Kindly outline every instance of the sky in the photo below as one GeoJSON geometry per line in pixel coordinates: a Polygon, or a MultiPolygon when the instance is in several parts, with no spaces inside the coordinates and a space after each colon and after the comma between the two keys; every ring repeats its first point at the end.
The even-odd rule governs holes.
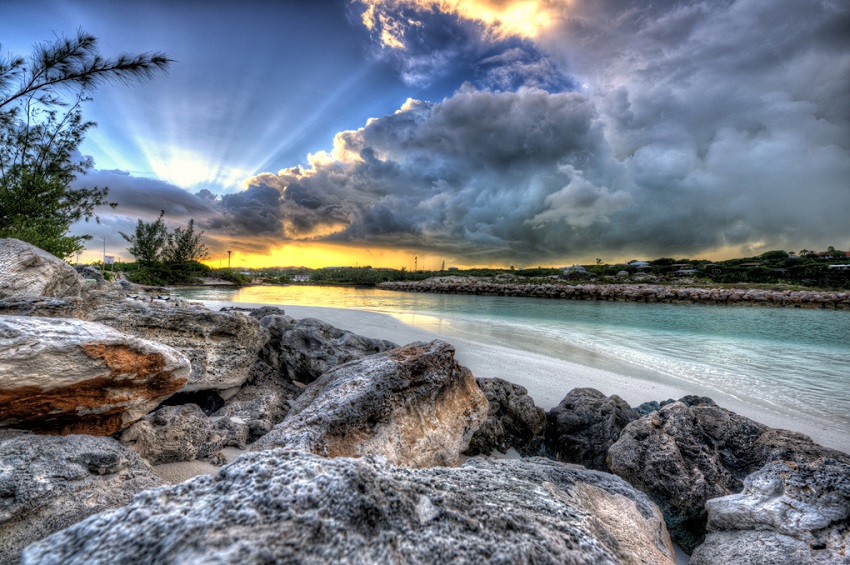
{"type": "Polygon", "coordinates": [[[211,265],[226,264],[229,249],[233,267],[361,265],[434,269],[440,266],[538,266],[665,257],[721,259],[778,250],[850,248],[850,3],[843,0],[733,0],[628,2],[624,0],[384,0],[242,1],[0,0],[0,41],[2,53],[28,54],[33,44],[83,29],[97,37],[102,55],[160,51],[175,60],[168,73],[143,84],[101,86],[84,109],[85,117],[96,122],[79,150],[94,159],[94,170],[76,180],[79,186],[107,186],[118,208],[97,210],[101,222],[74,225],[74,233],[93,235],[81,262],[109,255],[130,259],[120,232],[131,233],[138,219],[153,221],[163,209],[172,228],[194,219],[210,249],[211,265]]]}

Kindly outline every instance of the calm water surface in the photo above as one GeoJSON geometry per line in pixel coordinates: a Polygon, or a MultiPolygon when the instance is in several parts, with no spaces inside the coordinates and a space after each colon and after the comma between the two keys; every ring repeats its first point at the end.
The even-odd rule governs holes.
{"type": "Polygon", "coordinates": [[[842,311],[624,303],[393,292],[367,288],[291,286],[276,287],[258,286],[242,288],[182,288],[174,293],[191,299],[360,309],[390,314],[405,322],[447,334],[506,345],[522,343],[522,348],[606,369],[626,363],[642,371],[655,372],[723,392],[789,414],[800,411],[829,428],[850,432],[850,312],[842,311]]]}

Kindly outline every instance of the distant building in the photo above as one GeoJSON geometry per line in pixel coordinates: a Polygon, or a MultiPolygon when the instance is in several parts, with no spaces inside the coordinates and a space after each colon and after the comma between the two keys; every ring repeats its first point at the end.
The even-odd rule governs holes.
{"type": "Polygon", "coordinates": [[[693,275],[698,273],[698,269],[680,269],[674,272],[674,274],[678,276],[688,276],[693,275]]]}
{"type": "Polygon", "coordinates": [[[310,274],[297,274],[292,276],[291,278],[293,282],[309,282],[310,278],[310,274]]]}
{"type": "Polygon", "coordinates": [[[566,267],[562,269],[563,275],[580,274],[587,274],[587,270],[581,265],[574,265],[571,267],[566,267]]]}
{"type": "Polygon", "coordinates": [[[649,262],[643,261],[632,261],[627,265],[638,269],[645,269],[650,267],[650,266],[649,262]]]}
{"type": "Polygon", "coordinates": [[[828,265],[828,269],[846,270],[850,270],[850,264],[838,264],[834,265],[828,265]]]}
{"type": "Polygon", "coordinates": [[[457,267],[451,267],[451,266],[446,269],[449,271],[457,271],[460,269],[457,267]]]}

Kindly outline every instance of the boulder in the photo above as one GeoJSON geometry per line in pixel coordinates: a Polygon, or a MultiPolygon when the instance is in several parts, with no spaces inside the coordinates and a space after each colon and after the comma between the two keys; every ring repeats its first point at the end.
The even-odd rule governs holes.
{"type": "Polygon", "coordinates": [[[235,418],[245,422],[249,430],[248,442],[253,442],[269,432],[274,426],[282,421],[288,413],[295,399],[301,394],[302,390],[287,377],[279,374],[262,361],[257,361],[252,368],[250,380],[216,412],[215,416],[235,418]]]}
{"type": "Polygon", "coordinates": [[[108,435],[139,419],[186,383],[190,371],[189,362],[183,355],[167,346],[122,334],[111,328],[99,324],[72,319],[0,316],[0,427],[13,427],[54,434],[83,433],[95,435],[108,435]]]}
{"type": "Polygon", "coordinates": [[[266,316],[275,315],[285,315],[285,311],[281,308],[274,306],[246,307],[230,306],[232,307],[223,307],[218,311],[222,312],[241,311],[256,319],[260,320],[266,316]]]}
{"type": "Polygon", "coordinates": [[[165,344],[183,353],[191,362],[191,374],[183,391],[220,390],[241,386],[249,377],[249,372],[266,338],[256,320],[240,312],[219,313],[211,311],[199,305],[195,306],[179,302],[173,305],[163,301],[151,301],[124,299],[119,300],[109,299],[100,302],[86,315],[86,319],[110,326],[128,334],[165,344]]]}
{"type": "Polygon", "coordinates": [[[576,388],[569,392],[560,403],[547,414],[548,425],[546,435],[546,445],[548,453],[557,460],[579,464],[597,470],[608,471],[607,459],[608,449],[616,442],[625,426],[638,418],[639,414],[617,395],[607,397],[599,391],[591,388],[576,388]]]}
{"type": "Polygon", "coordinates": [[[325,372],[341,364],[394,348],[399,346],[389,341],[367,338],[332,326],[320,320],[309,318],[295,320],[288,316],[267,316],[262,319],[263,327],[269,331],[270,337],[261,354],[261,358],[277,371],[295,381],[306,383],[312,382],[325,372]]]}
{"type": "Polygon", "coordinates": [[[546,414],[542,409],[535,406],[533,400],[528,394],[525,388],[499,378],[478,378],[476,382],[488,401],[489,406],[487,418],[473,435],[465,455],[472,456],[480,454],[490,455],[495,449],[505,454],[512,446],[523,456],[538,455],[540,450],[546,425],[546,414]]]}
{"type": "Polygon", "coordinates": [[[691,565],[708,565],[718,563],[784,564],[789,563],[849,563],[847,549],[850,545],[850,465],[828,458],[800,464],[783,461],[772,462],[746,478],[742,493],[714,499],[707,501],[708,520],[706,541],[693,552],[691,565]]]}
{"type": "Polygon", "coordinates": [[[91,265],[76,265],[74,268],[79,275],[84,279],[94,280],[97,285],[104,284],[107,282],[104,277],[100,269],[91,265]]]}
{"type": "Polygon", "coordinates": [[[35,297],[12,297],[0,300],[0,315],[13,316],[22,316],[60,318],[84,318],[87,307],[84,299],[79,297],[65,298],[35,297]]]}
{"type": "Polygon", "coordinates": [[[454,347],[438,339],[429,343],[419,342],[347,363],[325,373],[302,392],[284,420],[251,447],[255,450],[288,447],[331,457],[382,455],[394,464],[408,467],[447,466],[457,465],[461,453],[467,449],[471,438],[487,414],[487,399],[478,387],[471,372],[454,361],[454,347]]]}
{"type": "Polygon", "coordinates": [[[128,504],[135,494],[145,489],[157,487],[164,484],[137,455],[110,438],[83,435],[57,436],[39,436],[26,432],[0,429],[0,564],[5,565],[19,562],[20,553],[25,546],[99,512],[128,504]]]}
{"type": "Polygon", "coordinates": [[[249,435],[248,423],[238,418],[220,417],[208,417],[197,404],[186,404],[179,406],[163,406],[122,431],[119,438],[120,443],[135,451],[152,465],[212,458],[224,447],[245,448],[249,435]]]}
{"type": "Polygon", "coordinates": [[[48,563],[104,565],[119,563],[459,563],[673,564],[673,552],[659,513],[646,497],[615,477],[542,459],[516,460],[472,459],[462,468],[409,469],[390,466],[380,457],[325,459],[312,454],[278,449],[244,455],[212,477],[206,475],[178,485],[143,492],[128,506],[90,518],[25,549],[23,564],[48,563]]]}
{"type": "Polygon", "coordinates": [[[83,280],[71,265],[47,252],[19,239],[0,239],[0,299],[4,299],[12,296],[79,297],[83,287],[83,280]]]}
{"type": "Polygon", "coordinates": [[[743,487],[743,479],[773,459],[784,458],[802,463],[826,456],[845,461],[848,455],[814,444],[807,436],[783,430],[775,430],[710,403],[702,402],[689,406],[682,402],[674,402],[631,423],[623,430],[618,441],[609,449],[608,464],[611,470],[648,495],[662,509],[672,538],[689,554],[704,539],[706,516],[705,503],[711,499],[740,492],[743,487]]]}

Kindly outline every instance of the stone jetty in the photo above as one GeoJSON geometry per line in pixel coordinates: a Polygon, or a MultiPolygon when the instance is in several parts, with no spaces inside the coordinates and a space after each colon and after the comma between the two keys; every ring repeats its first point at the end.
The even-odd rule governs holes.
{"type": "Polygon", "coordinates": [[[379,289],[413,292],[564,299],[651,303],[696,304],[747,306],[760,306],[850,310],[850,291],[774,290],[727,288],[702,288],[649,284],[572,284],[556,282],[536,284],[532,283],[510,283],[467,277],[440,277],[421,281],[400,281],[379,283],[379,289]]]}

